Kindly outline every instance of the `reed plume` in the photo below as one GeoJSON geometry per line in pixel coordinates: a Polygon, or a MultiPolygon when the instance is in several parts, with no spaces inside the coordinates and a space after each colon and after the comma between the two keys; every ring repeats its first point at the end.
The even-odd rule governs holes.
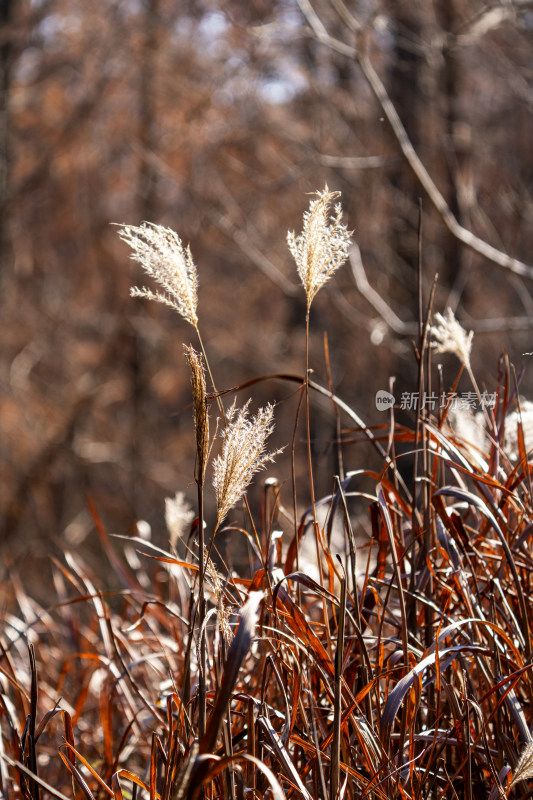
{"type": "Polygon", "coordinates": [[[212,560],[209,555],[208,549],[204,547],[204,557],[206,578],[213,592],[217,618],[219,629],[226,643],[229,644],[234,636],[230,625],[231,611],[224,599],[224,580],[217,570],[212,560]]]}
{"type": "Polygon", "coordinates": [[[515,769],[513,778],[509,788],[513,787],[518,782],[522,780],[526,780],[533,777],[533,742],[530,741],[523,750],[515,769]]]}
{"type": "Polygon", "coordinates": [[[190,505],[186,500],[184,492],[178,491],[174,498],[167,497],[165,501],[165,520],[169,534],[171,544],[174,548],[178,541],[182,539],[195,517],[195,513],[190,505]]]}
{"type": "Polygon", "coordinates": [[[444,315],[436,312],[435,319],[437,324],[431,326],[430,332],[434,340],[432,344],[435,353],[439,354],[444,353],[451,353],[457,356],[467,369],[470,370],[470,356],[472,347],[473,331],[467,333],[455,317],[454,312],[448,306],[444,315]]]}
{"type": "Polygon", "coordinates": [[[255,473],[262,469],[280,453],[282,449],[269,453],[264,452],[266,440],[273,430],[273,406],[269,404],[265,407],[259,409],[256,416],[250,419],[247,414],[250,399],[238,413],[234,402],[226,416],[226,424],[222,432],[222,452],[214,461],[214,476],[213,481],[216,493],[217,505],[217,528],[230,509],[245,492],[255,473]]]}
{"type": "Polygon", "coordinates": [[[139,227],[125,225],[119,232],[120,238],[132,248],[131,258],[139,263],[146,273],[164,288],[165,292],[154,292],[145,287],[132,287],[131,296],[142,297],[159,302],[172,308],[196,329],[198,328],[197,305],[197,272],[189,246],[185,247],[177,234],[170,229],[151,223],[145,223],[139,227]]]}
{"type": "Polygon", "coordinates": [[[324,191],[315,193],[318,199],[310,202],[309,211],[304,212],[302,232],[297,236],[292,232],[287,233],[287,240],[290,251],[296,263],[298,273],[306,293],[308,311],[317,292],[332,275],[347,259],[349,252],[350,239],[352,234],[341,222],[342,210],[340,203],[336,204],[334,215],[329,215],[330,204],[336,198],[340,196],[340,192],[330,192],[326,185],[324,191]]]}

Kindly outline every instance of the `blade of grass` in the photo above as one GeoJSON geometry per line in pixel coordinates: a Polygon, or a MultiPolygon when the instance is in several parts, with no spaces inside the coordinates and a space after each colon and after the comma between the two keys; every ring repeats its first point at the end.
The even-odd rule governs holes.
{"type": "Polygon", "coordinates": [[[298,788],[300,792],[306,800],[313,800],[313,798],[306,788],[285,747],[269,719],[264,714],[259,714],[257,720],[263,728],[283,769],[298,788]]]}
{"type": "Polygon", "coordinates": [[[14,760],[4,753],[0,753],[0,758],[6,763],[14,768],[18,771],[25,774],[32,780],[40,785],[47,792],[60,800],[73,800],[55,788],[38,776],[31,772],[29,768],[18,760],[14,760]]]}
{"type": "Polygon", "coordinates": [[[250,647],[255,630],[256,618],[259,605],[263,597],[263,592],[255,592],[250,595],[240,612],[240,624],[230,646],[220,686],[217,693],[214,707],[209,717],[205,734],[199,745],[200,754],[210,753],[215,746],[218,735],[223,722],[225,712],[230,700],[231,693],[237,680],[240,669],[250,647]]]}
{"type": "Polygon", "coordinates": [[[346,600],[346,582],[344,576],[341,581],[340,605],[335,660],[335,674],[333,735],[331,754],[330,771],[330,800],[336,800],[340,782],[340,765],[342,705],[341,685],[344,647],[346,600]]]}

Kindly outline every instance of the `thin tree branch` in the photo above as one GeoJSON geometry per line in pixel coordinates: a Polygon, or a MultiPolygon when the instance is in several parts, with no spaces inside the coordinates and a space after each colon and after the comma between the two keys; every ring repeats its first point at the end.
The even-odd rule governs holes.
{"type": "Polygon", "coordinates": [[[415,150],[384,85],[369,59],[362,51],[328,34],[324,26],[311,6],[309,0],[298,0],[300,8],[316,39],[337,52],[357,62],[389,123],[395,137],[406,160],[451,234],[469,248],[501,267],[526,278],[533,279],[533,268],[521,261],[511,257],[474,234],[460,224],[451,211],[445,199],[429,174],[415,150]]]}
{"type": "Polygon", "coordinates": [[[367,56],[359,55],[357,60],[389,123],[404,155],[409,165],[423,187],[432,203],[441,216],[449,231],[460,241],[468,247],[494,263],[519,275],[533,279],[533,268],[499,250],[460,225],[414,149],[396,110],[386,91],[384,86],[369,60],[367,56]]]}
{"type": "Polygon", "coordinates": [[[244,231],[236,227],[231,221],[227,215],[211,215],[211,219],[217,227],[236,243],[241,250],[258,268],[267,277],[288,297],[293,297],[298,296],[301,292],[301,286],[290,281],[266,255],[257,248],[244,231]]]}
{"type": "Polygon", "coordinates": [[[386,324],[391,329],[398,335],[405,335],[412,336],[416,335],[417,329],[417,322],[407,323],[401,320],[374,288],[369,283],[363,265],[359,247],[353,243],[349,261],[357,289],[361,294],[377,312],[380,317],[386,324]]]}
{"type": "Polygon", "coordinates": [[[325,166],[338,167],[349,169],[372,169],[381,168],[397,161],[399,157],[394,155],[390,156],[364,156],[360,157],[340,156],[325,154],[317,154],[316,157],[319,162],[325,166]]]}
{"type": "MultiPolygon", "coordinates": [[[[404,322],[369,283],[364,268],[359,247],[354,243],[350,255],[350,264],[356,287],[360,293],[375,310],[386,325],[395,333],[400,336],[415,336],[417,331],[417,322],[404,322]]],[[[462,325],[476,333],[488,333],[508,331],[530,330],[533,326],[533,318],[528,316],[495,318],[480,319],[472,321],[463,320],[462,325]]]]}

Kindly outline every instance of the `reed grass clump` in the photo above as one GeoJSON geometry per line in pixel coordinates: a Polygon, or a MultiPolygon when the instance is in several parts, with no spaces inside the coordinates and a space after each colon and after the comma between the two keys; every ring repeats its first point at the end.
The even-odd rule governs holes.
{"type": "MultiPolygon", "coordinates": [[[[106,593],[79,553],[67,551],[53,564],[57,601],[47,609],[38,606],[29,587],[13,569],[5,586],[0,635],[0,796],[6,800],[104,800],[388,800],[468,800],[530,797],[533,790],[533,557],[533,466],[529,457],[529,407],[519,400],[511,366],[503,359],[493,391],[496,403],[483,409],[484,434],[474,444],[448,424],[448,415],[432,408],[419,409],[411,425],[399,425],[391,408],[389,429],[370,430],[353,407],[308,374],[309,311],[314,296],[347,256],[349,234],[342,222],[339,204],[330,216],[329,205],[338,195],[326,189],[312,201],[300,235],[288,238],[307,297],[305,373],[285,377],[288,398],[296,387],[308,401],[303,445],[295,434],[289,457],[267,447],[274,428],[271,403],[250,415],[250,405],[222,404],[230,389],[217,394],[205,350],[184,349],[191,378],[194,417],[196,504],[193,509],[180,486],[165,506],[169,547],[139,536],[111,538],[94,502],[89,503],[95,530],[113,572],[115,589],[106,593]],[[342,418],[337,437],[346,464],[360,467],[331,478],[331,495],[315,498],[310,430],[314,394],[324,395],[342,418]],[[258,507],[246,499],[244,515],[233,507],[276,457],[276,476],[265,479],[258,507]],[[247,543],[247,565],[238,571],[224,561],[239,536],[247,543]],[[294,460],[298,446],[307,450],[307,492],[303,498],[292,478],[305,459],[294,460]],[[401,468],[400,444],[417,453],[411,481],[401,468]],[[313,575],[300,552],[306,536],[314,537],[316,556],[313,575]],[[217,434],[210,439],[209,407],[216,397],[220,414],[217,434]],[[373,450],[374,466],[360,445],[363,437],[373,450]],[[218,553],[222,533],[229,547],[218,553]],[[214,391],[207,392],[205,366],[214,391]]],[[[163,301],[198,329],[195,267],[176,234],[149,225],[120,232],[136,259],[166,291],[163,301]]],[[[454,389],[464,369],[477,389],[471,363],[473,339],[449,312],[419,321],[436,346],[428,352],[453,352],[461,362],[454,389]]],[[[428,389],[432,364],[416,347],[419,396],[428,389]]],[[[141,296],[162,301],[149,290],[137,290],[141,296]]]]}

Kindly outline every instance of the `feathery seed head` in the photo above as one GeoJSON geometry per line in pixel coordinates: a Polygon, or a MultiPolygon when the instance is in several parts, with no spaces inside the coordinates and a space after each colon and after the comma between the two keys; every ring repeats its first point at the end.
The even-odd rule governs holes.
{"type": "Polygon", "coordinates": [[[130,246],[133,252],[131,258],[139,263],[146,273],[164,288],[165,292],[154,292],[144,287],[132,287],[131,295],[135,297],[144,297],[167,305],[174,309],[187,321],[196,328],[198,324],[197,309],[197,272],[189,247],[185,247],[176,233],[170,229],[150,223],[144,223],[141,227],[125,226],[119,231],[120,238],[130,246]]]}
{"type": "Polygon", "coordinates": [[[435,341],[432,342],[432,346],[437,354],[442,353],[450,353],[455,354],[464,365],[470,370],[470,355],[472,347],[473,331],[467,332],[456,319],[453,310],[448,307],[444,315],[437,313],[435,315],[436,324],[431,326],[430,332],[435,341]]]}
{"type": "Polygon", "coordinates": [[[519,435],[518,429],[521,428],[525,449],[529,459],[531,458],[533,447],[533,402],[521,398],[520,403],[520,412],[514,411],[507,414],[504,425],[505,451],[511,461],[516,461],[520,458],[519,435]]]}
{"type": "Polygon", "coordinates": [[[250,419],[247,414],[250,399],[238,413],[234,403],[227,413],[226,424],[222,432],[222,452],[214,461],[214,476],[213,481],[216,493],[217,505],[217,523],[220,524],[230,509],[243,495],[256,472],[264,468],[267,462],[273,461],[275,457],[282,449],[269,453],[264,452],[266,439],[273,430],[273,406],[269,404],[265,407],[259,409],[256,416],[250,419]]]}
{"type": "Polygon", "coordinates": [[[223,580],[209,556],[208,548],[204,547],[204,555],[206,574],[206,578],[212,589],[215,596],[215,600],[217,611],[217,620],[219,625],[219,629],[226,643],[230,645],[233,635],[229,622],[231,616],[231,612],[224,600],[224,587],[223,580]]]}
{"type": "Polygon", "coordinates": [[[173,547],[175,547],[177,542],[184,536],[195,517],[195,513],[187,501],[183,492],[177,492],[174,498],[166,498],[165,503],[165,520],[170,536],[170,540],[173,547]]]}
{"type": "Polygon", "coordinates": [[[522,780],[526,780],[533,777],[533,742],[529,741],[526,745],[519,759],[515,769],[513,778],[509,788],[513,787],[517,783],[522,780]]]}
{"type": "Polygon", "coordinates": [[[305,289],[308,311],[317,292],[331,276],[348,258],[351,233],[341,222],[342,210],[340,203],[336,205],[334,215],[329,215],[330,204],[336,197],[340,196],[340,192],[329,192],[327,185],[323,192],[316,191],[317,200],[311,201],[309,210],[304,212],[302,232],[296,237],[293,231],[288,233],[287,238],[289,249],[296,263],[298,274],[305,289]]]}
{"type": "Polygon", "coordinates": [[[191,371],[191,380],[193,392],[195,426],[197,450],[197,481],[203,486],[209,451],[209,422],[205,374],[201,355],[190,346],[184,346],[185,355],[191,371]]]}

